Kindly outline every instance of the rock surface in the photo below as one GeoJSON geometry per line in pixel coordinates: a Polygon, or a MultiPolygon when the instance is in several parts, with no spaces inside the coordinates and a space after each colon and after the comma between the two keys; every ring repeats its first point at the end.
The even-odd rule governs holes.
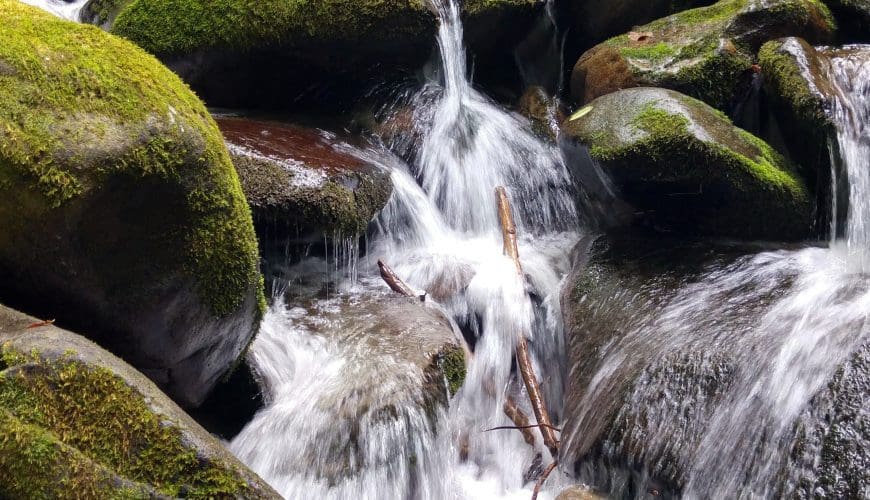
{"type": "Polygon", "coordinates": [[[352,153],[360,151],[342,141],[332,133],[300,126],[229,117],[218,118],[217,122],[226,139],[244,191],[254,213],[254,219],[260,233],[283,226],[287,234],[297,235],[298,240],[322,240],[324,235],[349,237],[363,234],[369,223],[384,206],[389,198],[392,189],[388,172],[352,153]]]}
{"type": "Polygon", "coordinates": [[[264,304],[256,241],[249,210],[219,131],[201,101],[173,74],[136,46],[91,27],[62,21],[17,1],[1,0],[0,11],[0,228],[0,298],[82,330],[151,377],[181,404],[196,406],[234,362],[257,331],[264,304]]]}
{"type": "MultiPolygon", "coordinates": [[[[766,266],[779,252],[760,253],[764,247],[715,246],[703,241],[676,241],[621,236],[584,242],[562,295],[569,372],[564,429],[562,463],[573,468],[579,479],[616,497],[647,491],[666,498],[681,496],[692,472],[703,485],[706,476],[718,473],[699,463],[705,452],[699,446],[704,438],[722,441],[709,433],[715,419],[726,408],[731,418],[740,418],[745,408],[735,410],[733,387],[744,398],[747,372],[767,358],[773,339],[760,327],[775,301],[789,293],[796,280],[792,270],[766,266]],[[748,278],[743,272],[750,261],[763,271],[748,278]]],[[[796,426],[785,428],[781,437],[789,450],[774,456],[775,479],[759,486],[784,498],[860,497],[870,481],[867,465],[870,460],[870,407],[867,389],[870,382],[870,347],[866,342],[849,358],[837,363],[836,373],[796,415],[796,426]]],[[[772,458],[757,456],[753,443],[743,443],[745,465],[772,458]]],[[[845,285],[845,301],[864,294],[862,286],[845,285]]],[[[829,249],[804,249],[797,252],[824,253],[829,249]]],[[[862,318],[849,326],[863,329],[862,318]]],[[[753,424],[762,429],[765,423],[760,417],[753,424]]],[[[856,335],[856,330],[844,330],[842,336],[856,335]]],[[[774,345],[774,360],[780,346],[774,345]]],[[[716,462],[723,468],[733,464],[716,462]]]]}
{"type": "Polygon", "coordinates": [[[840,39],[850,42],[870,43],[870,0],[826,0],[825,2],[830,8],[836,17],[840,30],[840,39]]]}
{"type": "MultiPolygon", "coordinates": [[[[418,70],[429,57],[435,41],[437,20],[426,0],[221,0],[217,3],[198,0],[154,0],[129,4],[118,15],[112,28],[113,33],[128,38],[159,57],[178,73],[212,106],[247,107],[298,107],[299,102],[317,102],[319,110],[325,105],[339,106],[347,98],[361,95],[372,82],[382,80],[384,75],[418,70]]],[[[521,26],[531,24],[540,6],[538,0],[470,0],[463,5],[469,47],[480,51],[483,57],[494,51],[508,54],[524,31],[521,26]]]]}
{"type": "Polygon", "coordinates": [[[697,98],[723,111],[728,111],[742,80],[750,77],[755,53],[765,41],[785,36],[800,36],[814,43],[822,43],[833,39],[835,26],[831,12],[818,0],[772,0],[761,5],[753,0],[721,0],[713,5],[685,11],[660,19],[598,45],[583,54],[574,67],[571,78],[571,97],[578,103],[587,103],[599,96],[630,87],[648,86],[669,88],[697,98]]]}
{"type": "Polygon", "coordinates": [[[763,141],[732,125],[726,116],[701,102],[669,90],[649,88],[627,89],[599,98],[562,124],[563,141],[576,141],[589,147],[588,152],[621,191],[623,198],[641,212],[641,220],[660,230],[685,234],[721,236],[745,239],[799,239],[807,236],[812,226],[812,202],[803,182],[784,159],[763,141]]]}
{"type": "Polygon", "coordinates": [[[272,489],[228,452],[220,443],[191,419],[149,380],[129,365],[81,336],[49,325],[33,326],[41,321],[0,305],[0,436],[0,496],[7,498],[165,498],[173,497],[206,498],[280,498],[272,489]]]}

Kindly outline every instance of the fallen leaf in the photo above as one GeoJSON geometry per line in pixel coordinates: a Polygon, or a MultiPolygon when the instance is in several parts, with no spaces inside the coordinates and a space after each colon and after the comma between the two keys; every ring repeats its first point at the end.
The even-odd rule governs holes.
{"type": "Polygon", "coordinates": [[[38,327],[47,326],[53,324],[55,321],[55,319],[49,319],[51,320],[47,320],[31,324],[27,327],[27,329],[38,328],[38,327]]]}
{"type": "Polygon", "coordinates": [[[585,106],[571,115],[568,119],[569,121],[573,121],[582,117],[592,111],[593,107],[594,106],[585,106]]]}

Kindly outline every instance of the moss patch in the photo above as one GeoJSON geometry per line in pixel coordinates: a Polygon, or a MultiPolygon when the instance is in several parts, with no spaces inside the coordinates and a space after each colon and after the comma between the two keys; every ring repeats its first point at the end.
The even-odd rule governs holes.
{"type": "Polygon", "coordinates": [[[466,375],[466,363],[464,353],[461,348],[457,347],[448,351],[441,356],[438,361],[439,366],[447,382],[449,393],[455,395],[464,383],[466,375]]]}
{"type": "Polygon", "coordinates": [[[6,473],[0,476],[0,492],[13,497],[42,498],[71,497],[73,493],[94,498],[104,497],[119,498],[141,497],[149,488],[163,495],[202,498],[255,495],[245,480],[223,464],[204,460],[183,443],[181,432],[173,423],[164,421],[150,409],[142,397],[108,369],[89,367],[71,358],[48,362],[35,354],[25,355],[3,346],[3,360],[10,367],[0,374],[0,464],[6,473]]]}
{"type": "Polygon", "coordinates": [[[39,10],[13,0],[0,0],[0,58],[11,71],[0,72],[0,116],[4,120],[0,133],[0,190],[13,190],[20,204],[40,213],[50,213],[89,196],[114,175],[132,179],[159,179],[167,185],[176,185],[187,194],[183,222],[189,226],[183,248],[176,249],[176,254],[198,287],[204,300],[218,317],[236,311],[260,281],[257,265],[257,248],[248,208],[219,131],[202,103],[177,76],[131,44],[105,34],[97,28],[65,22],[39,10]]]}

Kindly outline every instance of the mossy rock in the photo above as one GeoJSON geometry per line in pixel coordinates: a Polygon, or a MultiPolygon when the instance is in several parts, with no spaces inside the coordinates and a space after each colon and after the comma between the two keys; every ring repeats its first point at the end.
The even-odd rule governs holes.
{"type": "Polygon", "coordinates": [[[697,100],[669,90],[650,88],[639,88],[620,91],[597,99],[562,124],[563,138],[586,145],[591,156],[620,189],[624,198],[640,212],[641,221],[663,231],[691,235],[705,235],[744,239],[794,240],[808,237],[811,228],[812,202],[803,181],[788,162],[763,141],[733,125],[725,115],[697,100]]]}
{"type": "MultiPolygon", "coordinates": [[[[133,41],[165,62],[185,79],[211,105],[229,106],[298,107],[300,102],[314,102],[338,107],[350,97],[362,95],[370,84],[392,74],[403,74],[420,68],[431,54],[437,31],[437,20],[426,0],[134,0],[122,9],[111,28],[112,32],[133,41]]],[[[516,26],[531,24],[540,6],[536,0],[472,0],[463,4],[470,46],[486,58],[497,52],[508,54],[525,30],[516,26]]]]}
{"type": "Polygon", "coordinates": [[[870,42],[870,0],[826,0],[825,2],[834,14],[840,27],[840,40],[849,43],[866,43],[870,42]]]}
{"type": "Polygon", "coordinates": [[[183,405],[197,405],[237,358],[256,333],[265,303],[258,268],[257,243],[248,207],[219,130],[202,103],[174,74],[134,45],[93,27],[62,21],[42,11],[13,0],[0,1],[0,185],[0,297],[84,331],[153,378],[183,405]]]}
{"type": "Polygon", "coordinates": [[[722,0],[713,5],[689,10],[663,18],[606,41],[587,51],[577,62],[572,72],[571,85],[572,98],[578,103],[587,103],[595,98],[623,88],[645,86],[669,88],[699,99],[723,111],[730,111],[732,101],[742,81],[751,77],[752,65],[756,51],[765,41],[785,36],[800,36],[814,43],[832,41],[836,25],[828,8],[817,0],[773,0],[762,6],[751,0],[722,0]]]}
{"type": "Polygon", "coordinates": [[[645,24],[656,19],[698,6],[712,4],[716,0],[610,0],[606,4],[595,0],[567,0],[558,4],[565,12],[570,30],[569,35],[577,44],[586,48],[624,32],[635,26],[645,24]]]}
{"type": "Polygon", "coordinates": [[[350,146],[331,133],[303,126],[239,118],[218,118],[218,123],[229,145],[232,158],[248,201],[254,214],[255,225],[262,239],[291,234],[296,241],[321,241],[325,237],[356,237],[364,234],[368,225],[386,204],[393,190],[388,171],[349,153],[350,146]]]}
{"type": "Polygon", "coordinates": [[[38,320],[0,305],[0,436],[0,497],[12,498],[280,498],[272,489],[228,452],[219,442],[192,420],[148,379],[126,363],[79,335],[48,325],[32,327],[38,320]]]}

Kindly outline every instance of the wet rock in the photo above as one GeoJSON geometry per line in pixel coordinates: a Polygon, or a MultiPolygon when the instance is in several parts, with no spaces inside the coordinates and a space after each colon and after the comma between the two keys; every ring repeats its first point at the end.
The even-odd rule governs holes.
{"type": "MultiPolygon", "coordinates": [[[[815,48],[800,38],[785,38],[766,43],[759,52],[759,62],[764,76],[766,96],[778,126],[785,136],[800,139],[785,141],[785,151],[790,157],[799,159],[804,175],[816,186],[818,206],[830,206],[832,160],[840,157],[836,138],[837,132],[831,115],[835,101],[842,91],[832,79],[832,58],[851,58],[858,64],[862,61],[870,61],[870,46],[852,46],[841,48],[815,48]]],[[[829,227],[828,221],[822,221],[822,227],[829,227]]],[[[846,215],[842,213],[837,216],[842,218],[846,215]]]]}
{"type": "Polygon", "coordinates": [[[79,16],[80,22],[97,25],[106,30],[110,29],[120,11],[128,5],[133,0],[88,0],[81,10],[79,16]]]}
{"type": "MultiPolygon", "coordinates": [[[[179,74],[212,106],[280,108],[298,108],[301,102],[316,103],[319,111],[326,105],[340,107],[366,92],[372,84],[379,83],[388,75],[405,75],[420,68],[431,54],[437,31],[437,21],[428,3],[420,0],[338,0],[289,2],[282,0],[252,2],[245,0],[222,0],[216,3],[199,0],[157,0],[128,4],[117,17],[111,31],[131,40],[157,56],[179,74]]],[[[495,57],[492,53],[509,54],[523,32],[522,25],[532,23],[540,5],[537,0],[472,0],[463,3],[469,46],[483,58],[495,57]]]]}
{"type": "Polygon", "coordinates": [[[0,432],[4,437],[0,442],[0,494],[5,498],[60,498],[72,495],[95,498],[121,497],[142,498],[208,497],[232,498],[280,498],[270,487],[234,457],[214,438],[191,419],[149,380],[123,361],[79,335],[48,325],[33,327],[39,320],[0,305],[0,432]]]}
{"type": "Polygon", "coordinates": [[[820,2],[813,0],[775,0],[761,5],[743,0],[722,0],[713,5],[690,10],[657,20],[595,46],[580,57],[573,69],[571,77],[571,94],[576,103],[587,103],[600,96],[629,87],[649,86],[673,89],[699,99],[723,111],[729,111],[737,89],[751,71],[755,53],[765,41],[784,36],[800,36],[816,44],[833,40],[835,25],[830,11],[820,2]]]}
{"type": "Polygon", "coordinates": [[[392,188],[388,172],[350,153],[353,149],[329,132],[293,125],[236,118],[218,118],[217,122],[227,141],[245,194],[254,214],[255,222],[261,234],[270,229],[281,229],[298,240],[323,240],[323,234],[351,236],[363,234],[369,223],[384,206],[389,198],[392,188]]]}
{"type": "MultiPolygon", "coordinates": [[[[770,457],[765,428],[787,424],[769,415],[757,418],[744,434],[719,434],[711,428],[718,417],[740,418],[743,391],[757,380],[750,375],[769,353],[762,354],[775,340],[760,328],[770,310],[795,285],[795,276],[786,268],[764,267],[775,257],[769,248],[616,236],[583,243],[562,295],[569,377],[567,388],[562,463],[572,464],[578,480],[609,493],[611,498],[680,498],[691,480],[703,484],[720,473],[700,463],[712,446],[722,454],[715,462],[720,468],[746,467],[756,474],[755,464],[772,459],[773,474],[760,485],[743,478],[730,489],[737,497],[760,486],[771,496],[786,498],[853,497],[869,484],[866,466],[870,458],[867,391],[870,375],[867,344],[841,363],[830,383],[798,411],[794,426],[786,425],[775,442],[787,450],[770,457]],[[744,271],[750,261],[764,270],[750,277],[744,271]],[[737,446],[745,463],[729,463],[737,446]],[[757,442],[739,441],[757,437],[757,442]]],[[[855,280],[859,297],[867,285],[855,280]]],[[[689,496],[712,497],[693,490],[689,496]]],[[[800,252],[828,252],[821,249],[805,249],[800,252]]],[[[859,334],[851,329],[844,336],[859,334]]]]}
{"type": "Polygon", "coordinates": [[[249,211],[221,135],[202,103],[177,77],[137,47],[92,27],[66,22],[19,2],[4,0],[0,2],[0,58],[16,71],[0,76],[0,123],[0,228],[0,297],[8,302],[79,329],[147,374],[182,405],[196,406],[237,359],[256,332],[265,305],[258,268],[257,244],[249,211]]]}
{"type": "MultiPolygon", "coordinates": [[[[464,355],[448,320],[441,313],[418,300],[369,290],[362,294],[343,295],[327,300],[308,300],[287,297],[288,305],[275,305],[267,316],[263,332],[252,348],[249,360],[262,383],[266,406],[231,444],[234,452],[255,468],[264,467],[271,478],[280,483],[291,477],[312,475],[333,485],[346,478],[381,470],[400,471],[413,467],[423,442],[431,444],[436,422],[446,406],[450,395],[462,385],[465,375],[464,355]],[[260,451],[265,434],[275,449],[289,450],[289,456],[304,456],[307,460],[271,462],[260,451]],[[297,335],[299,340],[290,351],[285,346],[287,335],[297,335]],[[304,414],[287,410],[296,407],[303,400],[304,414]]],[[[390,491],[404,491],[403,479],[399,478],[389,485],[390,491]]]]}
{"type": "Polygon", "coordinates": [[[763,141],[732,125],[726,116],[701,102],[669,90],[646,88],[624,90],[599,98],[562,124],[563,141],[575,141],[588,146],[588,152],[621,191],[622,197],[637,209],[640,222],[666,232],[722,236],[745,239],[793,240],[807,237],[812,226],[812,203],[804,184],[787,161],[763,141]]]}
{"type": "Polygon", "coordinates": [[[527,89],[520,99],[518,105],[519,113],[528,118],[536,135],[543,138],[555,141],[558,135],[559,125],[566,117],[564,108],[557,99],[549,95],[543,87],[533,86],[527,89]]]}

